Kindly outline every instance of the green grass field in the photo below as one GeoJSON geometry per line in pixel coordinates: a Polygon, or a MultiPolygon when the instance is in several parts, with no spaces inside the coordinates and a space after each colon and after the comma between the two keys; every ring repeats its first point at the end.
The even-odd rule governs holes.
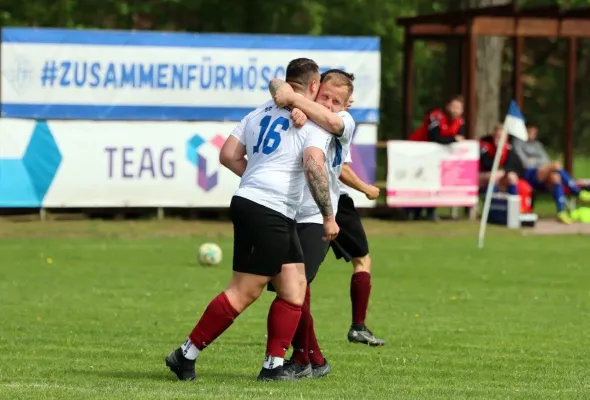
{"type": "Polygon", "coordinates": [[[178,222],[84,222],[0,223],[0,399],[265,399],[378,399],[473,398],[590,399],[590,269],[587,262],[588,237],[580,236],[563,237],[529,236],[490,227],[486,250],[477,250],[475,223],[403,224],[367,221],[374,261],[373,287],[368,326],[389,342],[381,350],[347,343],[346,335],[350,322],[349,282],[351,267],[329,255],[314,285],[313,309],[319,340],[334,370],[328,378],[287,383],[258,383],[255,379],[261,366],[265,345],[266,311],[272,297],[267,294],[242,315],[225,335],[198,358],[199,382],[177,382],[163,364],[164,356],[184,340],[210,299],[224,288],[231,274],[231,245],[230,226],[218,223],[178,222]],[[222,265],[212,268],[196,266],[196,247],[205,240],[218,241],[226,253],[222,265]]]}

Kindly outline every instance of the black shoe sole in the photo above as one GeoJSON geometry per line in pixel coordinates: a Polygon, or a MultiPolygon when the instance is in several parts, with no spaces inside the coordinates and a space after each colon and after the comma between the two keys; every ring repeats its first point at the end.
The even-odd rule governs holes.
{"type": "Polygon", "coordinates": [[[360,344],[366,345],[372,347],[381,347],[385,345],[385,343],[374,343],[362,341],[360,341],[348,338],[350,339],[347,340],[351,343],[360,344]]]}
{"type": "Polygon", "coordinates": [[[283,381],[293,381],[298,380],[297,378],[289,377],[272,377],[274,378],[266,377],[260,377],[260,376],[256,379],[259,381],[264,382],[283,381]]]}

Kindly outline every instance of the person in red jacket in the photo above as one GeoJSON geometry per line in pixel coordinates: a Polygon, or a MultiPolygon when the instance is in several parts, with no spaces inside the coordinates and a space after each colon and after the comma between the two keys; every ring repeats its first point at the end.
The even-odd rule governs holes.
{"type": "Polygon", "coordinates": [[[435,109],[429,113],[420,127],[410,135],[409,140],[416,141],[428,141],[443,144],[447,144],[459,141],[464,140],[464,121],[463,117],[464,105],[463,96],[457,95],[449,99],[443,109],[435,109]]]}
{"type": "Polygon", "coordinates": [[[498,150],[497,145],[502,134],[503,128],[502,124],[498,124],[493,134],[480,138],[480,155],[479,184],[480,188],[486,188],[490,179],[493,179],[495,184],[493,192],[504,191],[512,195],[518,195],[518,188],[519,176],[522,171],[522,165],[510,142],[510,135],[502,150],[499,167],[493,178],[491,172],[493,165],[494,159],[498,150]]]}
{"type": "MultiPolygon", "coordinates": [[[[464,132],[465,126],[463,117],[464,105],[463,96],[457,95],[450,98],[442,109],[437,109],[430,111],[421,126],[409,136],[409,140],[414,141],[425,141],[443,144],[448,144],[464,140],[465,138],[464,132]]],[[[427,220],[436,220],[436,215],[435,208],[427,208],[427,220]]],[[[413,208],[408,210],[410,214],[414,214],[414,220],[419,218],[423,208],[413,208]]]]}

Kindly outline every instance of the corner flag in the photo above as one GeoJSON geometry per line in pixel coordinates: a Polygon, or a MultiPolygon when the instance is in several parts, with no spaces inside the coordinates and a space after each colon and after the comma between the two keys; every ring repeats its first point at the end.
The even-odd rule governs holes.
{"type": "Polygon", "coordinates": [[[504,122],[504,129],[506,132],[519,139],[525,141],[528,139],[528,135],[525,123],[525,120],[518,106],[514,100],[511,100],[507,115],[506,116],[504,122]]]}
{"type": "MultiPolygon", "coordinates": [[[[514,100],[511,100],[508,112],[505,118],[503,128],[502,134],[497,144],[497,149],[503,149],[507,139],[507,134],[509,133],[515,137],[524,141],[528,140],[528,135],[524,118],[518,106],[514,100]]],[[[500,157],[503,152],[504,151],[498,150],[495,155],[486,193],[480,224],[479,237],[479,248],[483,248],[484,244],[486,226],[490,210],[494,184],[494,178],[499,168],[500,157]]]]}

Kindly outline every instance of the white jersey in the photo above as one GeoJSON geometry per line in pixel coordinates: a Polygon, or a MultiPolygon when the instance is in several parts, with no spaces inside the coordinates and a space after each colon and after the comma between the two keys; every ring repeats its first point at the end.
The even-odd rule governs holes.
{"type": "MultiPolygon", "coordinates": [[[[350,187],[339,180],[338,182],[340,191],[340,195],[348,195],[351,188],[350,187]]],[[[350,150],[348,153],[348,156],[344,159],[344,163],[346,164],[350,164],[352,163],[351,152],[350,150]]]]}
{"type": "Polygon", "coordinates": [[[293,126],[290,116],[290,111],[278,107],[273,101],[269,101],[247,115],[234,130],[231,135],[235,137],[245,146],[248,161],[247,166],[235,195],[248,199],[282,214],[289,218],[293,219],[300,205],[305,185],[305,178],[303,170],[303,152],[305,148],[313,146],[322,149],[327,147],[326,138],[316,135],[308,135],[305,126],[299,130],[293,126]]]}
{"type": "MultiPolygon", "coordinates": [[[[355,123],[349,112],[343,111],[337,114],[343,119],[344,125],[344,131],[341,137],[337,137],[328,133],[317,125],[311,123],[309,135],[319,136],[327,134],[331,136],[330,145],[326,153],[326,168],[328,172],[331,199],[334,211],[336,214],[339,197],[341,192],[339,178],[344,162],[350,158],[350,147],[355,127],[355,123]]],[[[301,206],[295,218],[298,223],[323,223],[323,217],[306,183],[301,206]]]]}

